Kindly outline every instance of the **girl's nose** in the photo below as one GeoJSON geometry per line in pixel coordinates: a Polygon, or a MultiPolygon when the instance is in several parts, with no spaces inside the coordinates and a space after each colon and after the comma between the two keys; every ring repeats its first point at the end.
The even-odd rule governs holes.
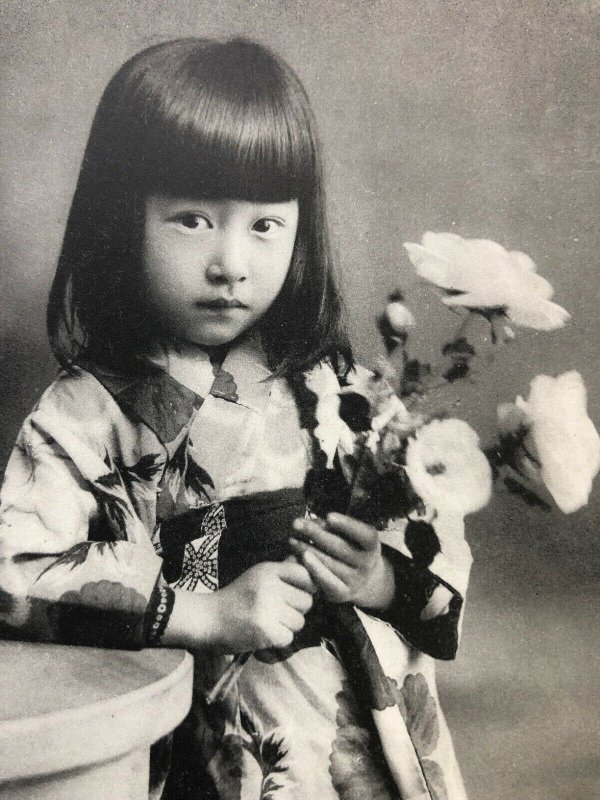
{"type": "Polygon", "coordinates": [[[232,285],[236,283],[245,281],[247,277],[247,267],[244,249],[239,242],[233,241],[225,241],[220,249],[209,254],[206,263],[207,264],[205,273],[208,281],[214,285],[232,285]]]}

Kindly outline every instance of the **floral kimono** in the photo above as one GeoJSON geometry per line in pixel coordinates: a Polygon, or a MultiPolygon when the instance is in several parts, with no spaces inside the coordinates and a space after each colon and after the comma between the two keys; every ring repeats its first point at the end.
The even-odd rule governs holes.
{"type": "MultiPolygon", "coordinates": [[[[177,588],[207,593],[227,584],[255,563],[287,557],[286,541],[294,517],[308,513],[321,475],[333,479],[342,500],[349,475],[340,466],[355,437],[338,413],[340,385],[332,368],[319,364],[294,381],[272,379],[259,343],[250,337],[220,358],[172,351],[143,362],[133,375],[111,374],[87,363],[59,376],[24,423],[6,471],[0,531],[0,628],[4,636],[67,644],[135,648],[160,644],[177,588]]],[[[419,523],[399,520],[381,533],[384,550],[394,566],[397,590],[391,609],[381,613],[317,602],[291,646],[238,658],[233,672],[230,658],[195,652],[194,704],[186,722],[175,732],[172,769],[163,797],[350,800],[397,798],[404,800],[461,800],[465,794],[435,685],[434,659],[454,657],[471,559],[460,518],[437,518],[434,540],[413,535],[419,523]]]]}

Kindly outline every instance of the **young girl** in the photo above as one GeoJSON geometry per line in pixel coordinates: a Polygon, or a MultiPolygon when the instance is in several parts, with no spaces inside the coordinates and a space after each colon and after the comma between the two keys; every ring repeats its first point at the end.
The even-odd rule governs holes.
{"type": "Polygon", "coordinates": [[[61,643],[113,647],[179,646],[194,650],[196,667],[193,711],[175,735],[171,770],[164,798],[426,798],[454,800],[465,796],[447,729],[437,701],[432,657],[453,658],[470,562],[460,520],[437,519],[435,542],[404,541],[403,528],[383,533],[344,514],[349,493],[340,455],[353,449],[353,433],[338,413],[340,387],[356,380],[328,243],[320,157],[310,106],[300,82],[288,66],[261,45],[242,39],[220,42],[187,38],[149,48],[127,62],[108,85],[95,117],[73,201],[48,310],[50,341],[63,370],[24,423],[6,472],[0,536],[0,625],[5,636],[61,643]]]}

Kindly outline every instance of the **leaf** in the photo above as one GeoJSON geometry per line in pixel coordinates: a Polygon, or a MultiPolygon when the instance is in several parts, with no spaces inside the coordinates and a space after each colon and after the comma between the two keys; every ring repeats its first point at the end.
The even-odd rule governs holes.
{"type": "Polygon", "coordinates": [[[443,355],[452,356],[458,356],[462,358],[468,358],[474,356],[476,353],[475,348],[463,337],[459,337],[458,339],[444,345],[442,349],[443,355]]]}
{"type": "Polygon", "coordinates": [[[411,359],[406,364],[402,376],[402,382],[400,394],[401,397],[406,397],[414,393],[423,393],[426,389],[425,382],[431,373],[431,365],[426,362],[422,362],[417,359],[411,359]]]}
{"type": "Polygon", "coordinates": [[[107,489],[111,489],[122,484],[121,476],[117,470],[115,470],[108,474],[99,476],[95,479],[94,483],[102,487],[107,489]]]}
{"type": "Polygon", "coordinates": [[[433,561],[435,557],[441,550],[439,540],[433,526],[429,523],[419,520],[414,520],[410,519],[405,530],[405,542],[412,556],[415,565],[419,567],[428,567],[433,561]]]}
{"type": "Polygon", "coordinates": [[[161,479],[159,483],[157,499],[157,518],[162,521],[169,518],[172,514],[179,491],[187,460],[187,436],[184,436],[171,458],[167,463],[161,479]]]}
{"type": "Polygon", "coordinates": [[[353,432],[358,433],[370,430],[371,411],[369,402],[364,396],[354,392],[340,394],[340,401],[339,414],[341,418],[353,432]]]}
{"type": "Polygon", "coordinates": [[[276,800],[275,792],[285,788],[289,783],[285,775],[289,768],[284,762],[288,754],[288,749],[284,748],[284,736],[280,731],[274,730],[265,737],[260,723],[243,704],[240,709],[240,721],[242,728],[250,738],[249,742],[244,743],[245,749],[252,754],[259,765],[263,776],[260,794],[260,800],[276,800]]]}
{"type": "Polygon", "coordinates": [[[281,763],[288,753],[288,750],[284,748],[284,738],[282,734],[277,738],[275,730],[261,742],[261,753],[262,759],[265,769],[269,772],[283,772],[287,768],[281,763]]]}
{"type": "Polygon", "coordinates": [[[214,483],[208,472],[195,462],[193,458],[189,457],[184,477],[185,486],[190,489],[201,499],[210,502],[215,499],[214,483]]]}
{"type": "Polygon", "coordinates": [[[103,554],[107,551],[111,552],[115,558],[117,558],[116,551],[116,543],[107,541],[101,541],[94,543],[94,545],[99,554],[103,554]]]}

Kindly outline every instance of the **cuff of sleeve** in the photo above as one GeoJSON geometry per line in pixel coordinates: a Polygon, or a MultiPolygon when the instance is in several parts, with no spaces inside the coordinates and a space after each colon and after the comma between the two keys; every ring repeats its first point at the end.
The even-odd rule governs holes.
{"type": "Polygon", "coordinates": [[[165,630],[173,608],[175,597],[174,591],[165,581],[161,574],[154,588],[144,616],[143,633],[144,641],[145,645],[150,647],[159,645],[165,630]]]}
{"type": "Polygon", "coordinates": [[[458,592],[441,580],[427,568],[417,565],[410,559],[391,547],[383,545],[383,550],[393,567],[396,586],[394,599],[390,607],[378,615],[391,625],[414,647],[437,659],[450,660],[454,658],[458,647],[460,614],[464,599],[458,592]],[[422,614],[435,590],[440,584],[451,590],[451,597],[446,612],[431,619],[423,619],[422,614]]]}

